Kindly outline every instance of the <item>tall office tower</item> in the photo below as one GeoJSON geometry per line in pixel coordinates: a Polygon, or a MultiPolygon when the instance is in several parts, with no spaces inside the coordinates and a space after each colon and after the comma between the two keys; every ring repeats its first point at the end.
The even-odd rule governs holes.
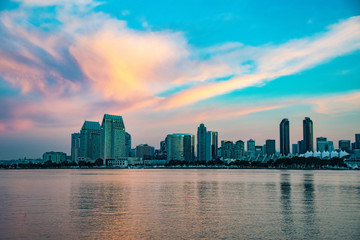
{"type": "Polygon", "coordinates": [[[221,141],[221,146],[222,158],[225,159],[233,159],[234,157],[234,145],[232,141],[224,140],[221,141]]]}
{"type": "Polygon", "coordinates": [[[252,139],[251,139],[247,141],[247,151],[251,156],[255,156],[255,141],[252,139]]]}
{"type": "Polygon", "coordinates": [[[100,134],[101,130],[99,122],[87,121],[85,121],[81,129],[80,134],[80,152],[79,156],[82,160],[89,161],[94,161],[99,158],[100,158],[100,134]]]}
{"type": "Polygon", "coordinates": [[[244,142],[241,140],[239,140],[235,143],[234,148],[234,157],[236,160],[240,160],[244,155],[244,150],[245,152],[244,146],[244,142]]]}
{"type": "Polygon", "coordinates": [[[206,144],[205,148],[206,152],[206,162],[214,160],[216,160],[217,156],[218,140],[218,132],[212,131],[208,131],[206,134],[206,144]]]}
{"type": "Polygon", "coordinates": [[[339,149],[343,151],[347,151],[345,152],[350,153],[351,147],[351,141],[349,140],[339,140],[339,149]]]}
{"type": "Polygon", "coordinates": [[[100,148],[101,152],[101,156],[104,161],[107,159],[113,159],[126,156],[125,149],[125,144],[126,140],[125,133],[125,128],[122,116],[120,116],[105,114],[102,121],[101,128],[101,143],[100,148]]]}
{"type": "Polygon", "coordinates": [[[131,135],[127,132],[125,132],[125,155],[126,157],[130,157],[131,153],[131,135]]]}
{"type": "Polygon", "coordinates": [[[309,117],[305,117],[305,118],[303,121],[303,134],[304,146],[304,150],[305,152],[310,151],[314,151],[313,144],[313,122],[309,117]]]}
{"type": "Polygon", "coordinates": [[[147,144],[141,144],[137,146],[136,147],[136,157],[142,158],[145,159],[151,159],[152,156],[154,156],[154,147],[150,146],[147,144]]]}
{"type": "Polygon", "coordinates": [[[283,155],[287,156],[290,152],[290,135],[289,124],[289,120],[285,118],[281,121],[280,126],[280,153],[283,155]]]}
{"type": "Polygon", "coordinates": [[[207,130],[204,124],[202,122],[198,128],[197,133],[197,152],[198,160],[201,161],[205,161],[206,159],[206,134],[207,130]]]}
{"type": "Polygon", "coordinates": [[[72,162],[78,162],[79,155],[80,149],[80,133],[75,133],[71,134],[71,156],[72,162]]]}
{"type": "Polygon", "coordinates": [[[297,143],[298,147],[298,153],[301,154],[305,153],[304,142],[304,140],[298,141],[298,145],[297,143]]]}
{"type": "Polygon", "coordinates": [[[292,144],[292,154],[294,154],[294,155],[299,153],[298,150],[298,144],[292,144]]]}
{"type": "Polygon", "coordinates": [[[185,161],[191,162],[194,161],[195,157],[195,136],[191,134],[184,134],[184,157],[185,161]]]}
{"type": "Polygon", "coordinates": [[[359,134],[355,134],[355,147],[356,149],[360,149],[360,132],[359,134]]]}
{"type": "Polygon", "coordinates": [[[271,139],[267,139],[269,140],[266,140],[266,154],[268,155],[272,155],[276,153],[275,140],[271,139]]]}
{"type": "Polygon", "coordinates": [[[168,134],[166,138],[166,142],[167,160],[168,162],[172,160],[185,161],[193,161],[194,159],[194,148],[195,136],[190,134],[168,134]]]}
{"type": "Polygon", "coordinates": [[[328,146],[328,142],[326,137],[317,137],[316,140],[317,151],[321,152],[328,151],[329,151],[328,146]]]}

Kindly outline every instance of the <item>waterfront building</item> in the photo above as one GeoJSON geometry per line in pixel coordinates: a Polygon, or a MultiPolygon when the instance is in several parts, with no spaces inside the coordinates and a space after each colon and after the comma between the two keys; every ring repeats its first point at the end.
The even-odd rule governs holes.
{"type": "Polygon", "coordinates": [[[247,151],[250,155],[251,156],[255,156],[255,141],[252,139],[251,139],[247,141],[247,151]]]}
{"type": "Polygon", "coordinates": [[[356,149],[360,149],[360,132],[359,134],[355,134],[355,147],[356,149]]]}
{"type": "Polygon", "coordinates": [[[329,151],[327,138],[325,137],[317,137],[316,140],[316,144],[317,148],[316,148],[318,152],[320,152],[329,151]]]}
{"type": "Polygon", "coordinates": [[[125,132],[125,155],[126,157],[130,157],[131,155],[131,135],[127,132],[125,132]]]}
{"type": "Polygon", "coordinates": [[[305,118],[303,121],[303,132],[304,148],[304,152],[311,151],[313,152],[314,151],[313,144],[313,122],[309,117],[305,117],[305,118]]]}
{"type": "Polygon", "coordinates": [[[80,150],[79,159],[83,160],[84,161],[92,161],[92,162],[96,161],[96,159],[100,158],[100,136],[101,128],[99,122],[88,121],[84,121],[84,123],[81,129],[80,134],[80,150]]]}
{"type": "Polygon", "coordinates": [[[300,154],[304,154],[306,152],[305,149],[304,144],[304,140],[299,140],[297,146],[298,144],[298,153],[300,154]]]}
{"type": "Polygon", "coordinates": [[[114,159],[126,156],[125,149],[125,143],[126,139],[125,128],[122,116],[111,115],[109,114],[105,114],[102,121],[101,128],[101,139],[100,143],[101,143],[100,147],[101,157],[103,160],[110,159],[114,159]]]}
{"type": "Polygon", "coordinates": [[[74,162],[78,162],[79,155],[80,151],[80,133],[75,133],[71,134],[71,161],[74,162]]]}
{"type": "Polygon", "coordinates": [[[205,161],[206,159],[206,134],[207,130],[204,124],[202,122],[198,128],[197,133],[197,156],[199,161],[205,161]]]}
{"type": "Polygon", "coordinates": [[[153,157],[154,153],[154,147],[150,146],[147,144],[141,144],[137,146],[136,147],[136,157],[146,159],[151,159],[153,157]]]}
{"type": "Polygon", "coordinates": [[[351,141],[349,140],[339,140],[339,149],[348,153],[350,153],[350,145],[351,141]]]}
{"type": "Polygon", "coordinates": [[[298,148],[298,144],[292,144],[292,154],[293,154],[295,155],[299,153],[298,148]]]}
{"type": "Polygon", "coordinates": [[[208,131],[206,134],[206,144],[205,149],[206,153],[205,158],[206,156],[206,162],[216,160],[217,158],[218,140],[218,132],[212,131],[208,131]]]}
{"type": "Polygon", "coordinates": [[[62,152],[56,152],[53,151],[49,152],[45,152],[43,155],[43,162],[50,161],[54,163],[60,163],[65,162],[67,158],[66,153],[62,152]]]}
{"type": "Polygon", "coordinates": [[[261,156],[263,156],[266,151],[266,146],[256,145],[255,148],[255,152],[254,156],[256,157],[261,156]]]}
{"type": "Polygon", "coordinates": [[[241,140],[239,140],[235,143],[234,148],[234,159],[239,160],[243,157],[245,153],[245,149],[244,142],[241,140]]]}
{"type": "Polygon", "coordinates": [[[290,135],[289,124],[289,120],[286,118],[285,118],[281,121],[280,126],[280,153],[285,156],[287,156],[290,152],[290,135]]]}
{"type": "Polygon", "coordinates": [[[234,146],[233,141],[226,140],[222,140],[221,142],[222,156],[223,159],[234,159],[234,146]]]}
{"type": "Polygon", "coordinates": [[[168,162],[172,160],[185,161],[193,161],[194,159],[194,148],[195,136],[190,134],[182,134],[176,133],[178,134],[171,134],[167,135],[166,140],[166,144],[167,160],[168,162]]]}
{"type": "Polygon", "coordinates": [[[275,140],[271,139],[267,139],[269,140],[266,140],[266,153],[269,157],[269,155],[274,155],[276,153],[276,149],[275,140]]]}

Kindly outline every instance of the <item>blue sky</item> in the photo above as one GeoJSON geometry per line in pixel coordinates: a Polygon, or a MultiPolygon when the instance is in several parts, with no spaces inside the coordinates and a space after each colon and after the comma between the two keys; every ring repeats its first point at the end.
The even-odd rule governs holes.
{"type": "Polygon", "coordinates": [[[302,138],[302,120],[306,115],[313,119],[315,137],[325,136],[336,143],[341,139],[354,140],[354,133],[360,132],[360,1],[287,1],[109,1],[82,0],[77,2],[54,0],[18,0],[0,2],[0,107],[2,111],[0,118],[0,159],[9,159],[22,157],[39,157],[47,150],[70,152],[70,133],[79,131],[84,120],[100,121],[105,113],[122,115],[128,132],[132,135],[133,145],[147,143],[157,147],[167,134],[176,132],[195,133],[198,125],[202,122],[211,130],[218,131],[220,139],[237,140],[255,139],[257,145],[263,145],[266,139],[276,139],[278,148],[278,125],[283,117],[289,118],[291,127],[291,142],[295,143],[302,138]]]}

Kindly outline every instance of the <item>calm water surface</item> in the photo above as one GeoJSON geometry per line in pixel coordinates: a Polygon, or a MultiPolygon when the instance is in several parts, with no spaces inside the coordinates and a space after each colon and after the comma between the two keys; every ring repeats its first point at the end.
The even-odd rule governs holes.
{"type": "Polygon", "coordinates": [[[143,170],[126,169],[122,170],[78,170],[0,170],[0,239],[360,239],[360,171],[244,170],[199,170],[193,169],[171,170],[162,169],[154,170],[147,169],[143,170]]]}

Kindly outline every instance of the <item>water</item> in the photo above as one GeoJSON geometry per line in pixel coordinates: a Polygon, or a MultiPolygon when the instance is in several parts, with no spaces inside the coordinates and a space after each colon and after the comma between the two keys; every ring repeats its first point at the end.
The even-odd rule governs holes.
{"type": "Polygon", "coordinates": [[[154,169],[136,170],[132,169],[114,170],[72,170],[8,170],[0,171],[0,239],[360,239],[360,171],[243,170],[182,169],[178,170],[154,169]]]}

